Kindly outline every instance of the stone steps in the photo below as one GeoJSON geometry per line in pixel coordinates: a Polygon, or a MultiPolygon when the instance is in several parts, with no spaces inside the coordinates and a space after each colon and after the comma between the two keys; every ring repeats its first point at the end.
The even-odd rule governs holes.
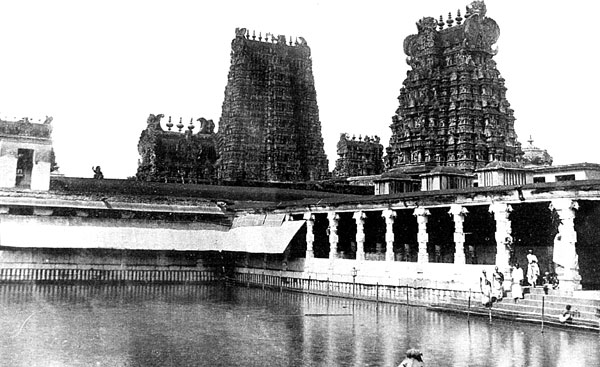
{"type": "MultiPolygon", "coordinates": [[[[494,309],[504,310],[514,312],[524,312],[530,314],[542,315],[542,304],[541,300],[519,299],[517,303],[512,301],[514,300],[505,298],[502,301],[494,303],[492,307],[494,309]]],[[[572,298],[568,304],[572,304],[572,310],[578,313],[575,317],[597,322],[598,318],[596,316],[597,309],[594,307],[576,304],[572,298]]],[[[565,309],[566,303],[559,303],[544,301],[544,313],[546,317],[558,317],[565,309]]],[[[463,307],[468,307],[468,300],[456,298],[452,298],[449,303],[462,306],[463,307]]],[[[471,299],[471,307],[483,307],[478,299],[471,299]]]]}
{"type": "MultiPolygon", "coordinates": [[[[569,304],[576,301],[578,305],[583,305],[591,307],[600,308],[600,300],[580,298],[576,298],[572,296],[563,295],[550,292],[547,296],[543,292],[539,293],[534,293],[526,294],[526,298],[533,300],[541,301],[543,297],[546,302],[554,302],[558,303],[569,304]]],[[[508,298],[512,298],[509,293],[508,298]]]]}
{"type": "MultiPolygon", "coordinates": [[[[429,306],[428,309],[436,311],[461,313],[462,314],[468,314],[483,317],[489,317],[490,313],[492,318],[541,324],[542,320],[541,314],[519,311],[521,312],[500,309],[491,307],[491,309],[478,305],[469,309],[461,305],[450,303],[442,303],[429,306]]],[[[600,330],[598,322],[578,318],[569,323],[564,324],[560,323],[556,317],[544,317],[543,321],[545,325],[563,328],[573,328],[596,331],[600,330]]]]}
{"type": "MultiPolygon", "coordinates": [[[[587,301],[571,298],[564,297],[544,298],[544,306],[545,310],[558,309],[561,313],[567,305],[571,305],[573,309],[576,309],[582,313],[585,313],[594,316],[600,312],[598,307],[581,301],[587,301]]],[[[524,306],[529,306],[536,307],[541,309],[542,303],[542,297],[536,298],[531,298],[527,296],[523,299],[518,299],[516,303],[510,296],[503,298],[503,300],[495,303],[494,306],[499,307],[502,305],[512,305],[516,304],[524,306]]],[[[475,295],[477,296],[472,298],[471,302],[476,302],[480,304],[479,295],[475,295]]],[[[460,298],[455,298],[455,302],[467,302],[467,300],[460,298]]]]}
{"type": "Polygon", "coordinates": [[[431,309],[487,316],[491,313],[492,317],[496,317],[530,322],[541,323],[543,318],[545,323],[563,327],[575,327],[587,329],[598,330],[600,323],[600,299],[573,297],[572,293],[558,290],[549,290],[549,294],[545,294],[542,287],[523,287],[524,298],[514,302],[510,292],[506,292],[506,296],[503,300],[495,302],[489,309],[480,303],[480,293],[473,293],[470,302],[467,298],[451,297],[448,301],[432,305],[431,309]],[[573,321],[567,324],[560,324],[559,317],[565,309],[567,305],[571,305],[574,316],[573,321]],[[542,317],[542,302],[544,307],[544,313],[542,317]]]}

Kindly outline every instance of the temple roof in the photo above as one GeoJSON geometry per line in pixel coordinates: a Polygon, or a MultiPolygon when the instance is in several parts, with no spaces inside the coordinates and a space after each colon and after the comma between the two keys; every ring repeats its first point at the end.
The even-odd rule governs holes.
{"type": "Polygon", "coordinates": [[[484,167],[479,170],[483,170],[504,169],[517,169],[521,170],[525,169],[525,168],[522,163],[518,162],[496,161],[494,161],[489,163],[484,167]]]}
{"type": "Polygon", "coordinates": [[[471,174],[459,168],[450,166],[436,166],[436,167],[432,169],[429,173],[424,174],[421,176],[438,175],[455,175],[468,176],[472,176],[471,174]]]}
{"type": "Polygon", "coordinates": [[[380,177],[372,181],[376,182],[387,181],[393,180],[396,181],[416,181],[408,174],[402,169],[393,169],[391,170],[386,172],[380,175],[380,177]]]}
{"type": "Polygon", "coordinates": [[[533,145],[533,140],[530,135],[530,139],[528,141],[529,145],[521,149],[524,153],[522,158],[523,162],[527,165],[541,166],[545,166],[552,165],[553,159],[549,154],[547,150],[539,148],[533,145]]]}

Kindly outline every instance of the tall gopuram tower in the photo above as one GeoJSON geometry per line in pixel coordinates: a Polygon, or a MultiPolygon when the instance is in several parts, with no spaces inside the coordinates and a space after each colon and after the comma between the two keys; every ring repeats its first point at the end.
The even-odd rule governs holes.
{"type": "Polygon", "coordinates": [[[418,34],[408,36],[404,41],[404,49],[410,69],[400,91],[398,108],[391,124],[392,134],[387,152],[386,163],[389,168],[406,168],[413,172],[426,172],[434,166],[454,166],[469,171],[483,167],[491,161],[517,161],[522,153],[514,128],[513,111],[505,97],[506,89],[493,57],[497,51],[492,48],[501,33],[497,23],[486,15],[486,7],[483,1],[475,1],[468,6],[463,20],[459,12],[454,20],[450,13],[447,20],[426,17],[417,22],[418,34]]]}
{"type": "Polygon", "coordinates": [[[244,28],[236,30],[236,37],[232,42],[231,63],[218,131],[219,167],[219,178],[224,180],[263,181],[305,181],[322,179],[328,176],[328,161],[325,155],[313,76],[310,49],[304,39],[286,41],[286,36],[251,34],[244,28]]]}

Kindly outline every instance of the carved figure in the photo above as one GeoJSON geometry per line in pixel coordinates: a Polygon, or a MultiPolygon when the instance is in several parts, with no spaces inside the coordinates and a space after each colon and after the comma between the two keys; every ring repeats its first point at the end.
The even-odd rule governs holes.
{"type": "Polygon", "coordinates": [[[196,120],[200,122],[200,126],[199,131],[200,134],[213,134],[214,132],[215,125],[213,121],[214,120],[205,120],[207,119],[201,117],[196,120]]]}
{"type": "Polygon", "coordinates": [[[483,17],[482,18],[486,16],[487,9],[485,4],[483,0],[477,1],[477,0],[472,2],[470,8],[468,5],[467,8],[467,14],[470,16],[479,15],[477,16],[483,17]]]}
{"type": "Polygon", "coordinates": [[[419,33],[429,31],[435,31],[437,26],[437,21],[432,17],[423,17],[423,18],[419,20],[416,24],[419,33]]]}
{"type": "Polygon", "coordinates": [[[148,127],[152,127],[155,128],[160,126],[160,122],[161,120],[164,116],[163,114],[153,115],[155,114],[150,114],[147,120],[147,123],[148,127]]]}
{"type": "Polygon", "coordinates": [[[236,28],[235,33],[237,38],[238,37],[245,37],[247,32],[247,29],[245,28],[236,28]]]}
{"type": "Polygon", "coordinates": [[[103,179],[104,177],[100,166],[95,166],[97,167],[92,167],[94,174],[93,178],[96,179],[103,179]]]}

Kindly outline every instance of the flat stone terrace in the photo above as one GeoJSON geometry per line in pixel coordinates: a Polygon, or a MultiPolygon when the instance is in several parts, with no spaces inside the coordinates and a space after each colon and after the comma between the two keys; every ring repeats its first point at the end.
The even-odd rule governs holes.
{"type": "Polygon", "coordinates": [[[326,198],[308,198],[300,202],[282,202],[264,209],[294,211],[298,209],[303,210],[308,208],[312,211],[319,211],[319,208],[326,208],[335,207],[341,210],[359,207],[364,210],[385,207],[389,205],[402,205],[406,207],[425,205],[433,205],[446,206],[453,203],[468,204],[489,204],[491,200],[509,203],[542,202],[558,198],[567,198],[575,200],[600,200],[600,180],[582,180],[578,181],[552,182],[521,185],[513,185],[486,187],[473,187],[462,189],[423,191],[383,195],[361,196],[350,195],[344,196],[334,196],[326,198]]]}
{"type": "Polygon", "coordinates": [[[0,189],[0,202],[8,199],[17,200],[59,200],[84,203],[100,202],[163,205],[186,207],[218,204],[229,210],[245,210],[272,206],[284,202],[300,203],[307,201],[338,198],[345,199],[361,197],[357,195],[315,190],[305,190],[282,187],[238,186],[147,182],[131,180],[111,179],[104,179],[100,180],[84,178],[52,177],[49,192],[12,189],[0,189]]]}

